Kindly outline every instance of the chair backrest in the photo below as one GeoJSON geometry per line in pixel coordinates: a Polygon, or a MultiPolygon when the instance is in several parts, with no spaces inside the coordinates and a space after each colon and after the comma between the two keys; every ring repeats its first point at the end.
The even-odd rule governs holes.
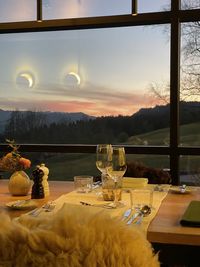
{"type": "Polygon", "coordinates": [[[129,161],[131,162],[127,162],[127,168],[126,172],[124,176],[127,177],[129,177],[148,178],[150,184],[170,184],[171,182],[171,177],[168,171],[162,169],[149,167],[145,166],[143,163],[135,161],[129,161]]]}
{"type": "Polygon", "coordinates": [[[0,265],[5,267],[14,266],[27,267],[25,266],[56,267],[95,267],[99,266],[104,267],[159,267],[158,255],[153,252],[151,245],[143,234],[134,227],[129,227],[121,221],[111,218],[109,213],[105,210],[94,207],[65,204],[56,214],[41,214],[36,217],[28,215],[21,216],[18,221],[11,221],[4,215],[0,214],[1,218],[0,225],[0,256],[0,265]]]}

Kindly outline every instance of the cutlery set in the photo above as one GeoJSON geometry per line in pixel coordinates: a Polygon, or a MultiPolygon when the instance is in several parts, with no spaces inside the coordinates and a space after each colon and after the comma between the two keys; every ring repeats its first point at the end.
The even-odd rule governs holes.
{"type": "Polygon", "coordinates": [[[52,209],[54,209],[56,205],[55,203],[51,201],[52,202],[49,202],[45,203],[42,207],[38,208],[35,209],[29,212],[28,215],[34,216],[38,216],[40,213],[44,211],[45,212],[50,212],[54,210],[52,209]]]}
{"type": "Polygon", "coordinates": [[[15,208],[20,207],[24,205],[30,201],[29,199],[27,200],[19,200],[10,205],[10,207],[15,208]]]}
{"type": "Polygon", "coordinates": [[[80,201],[80,204],[83,205],[87,206],[100,207],[108,209],[115,209],[116,208],[111,201],[111,203],[96,204],[94,204],[86,202],[80,201]]]}
{"type": "MultiPolygon", "coordinates": [[[[151,212],[151,208],[147,205],[144,205],[142,208],[138,209],[134,212],[133,213],[134,209],[130,208],[125,211],[122,216],[121,220],[125,222],[127,225],[134,224],[141,224],[143,217],[144,217],[148,216],[151,212]]],[[[113,203],[99,204],[94,204],[86,202],[80,201],[80,204],[83,205],[87,206],[100,207],[108,209],[115,209],[116,207],[117,206],[113,206],[113,203]]]]}
{"type": "MultiPolygon", "coordinates": [[[[151,208],[147,205],[144,205],[143,207],[135,211],[137,212],[134,213],[129,215],[127,219],[126,224],[129,225],[133,223],[136,224],[141,224],[143,217],[144,217],[148,216],[151,212],[151,208]]],[[[126,210],[123,216],[123,219],[126,215],[126,211],[127,212],[126,210]]],[[[128,212],[130,210],[129,208],[128,212]]]]}

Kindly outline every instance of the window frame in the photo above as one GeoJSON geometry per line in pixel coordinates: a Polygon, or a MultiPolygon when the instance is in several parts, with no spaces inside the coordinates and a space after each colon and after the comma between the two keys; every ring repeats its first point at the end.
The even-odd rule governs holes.
{"type": "MultiPolygon", "coordinates": [[[[18,22],[0,23],[0,34],[31,32],[70,30],[104,28],[151,25],[168,24],[171,26],[170,41],[170,143],[168,147],[162,146],[143,146],[125,145],[125,150],[127,154],[167,155],[170,159],[170,168],[172,179],[172,184],[179,184],[179,159],[181,155],[186,155],[190,156],[195,155],[200,155],[200,146],[196,147],[184,146],[185,147],[179,145],[179,102],[180,98],[179,94],[180,86],[180,52],[181,23],[199,21],[200,19],[200,9],[185,10],[181,10],[181,0],[171,0],[171,10],[162,12],[145,13],[137,14],[137,16],[130,15],[120,15],[99,17],[64,19],[18,22]]],[[[72,153],[96,153],[96,145],[72,144],[19,144],[21,152],[37,152],[72,153]]],[[[5,152],[9,150],[8,146],[5,144],[0,144],[1,148],[1,151],[5,152]]]]}

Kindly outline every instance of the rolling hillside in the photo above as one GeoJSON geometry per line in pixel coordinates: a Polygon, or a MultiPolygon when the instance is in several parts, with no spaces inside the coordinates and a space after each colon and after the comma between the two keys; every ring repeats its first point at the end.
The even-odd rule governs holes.
{"type": "MultiPolygon", "coordinates": [[[[163,128],[165,129],[161,129],[143,134],[139,135],[131,136],[126,143],[126,144],[133,145],[169,145],[169,128],[163,128]]],[[[200,122],[196,122],[198,123],[194,123],[183,125],[181,125],[180,130],[180,144],[186,146],[200,146],[200,122]]]]}

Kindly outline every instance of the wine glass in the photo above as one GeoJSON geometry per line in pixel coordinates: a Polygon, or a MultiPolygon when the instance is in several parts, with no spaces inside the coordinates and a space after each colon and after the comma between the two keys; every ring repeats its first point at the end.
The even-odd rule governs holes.
{"type": "Polygon", "coordinates": [[[109,157],[109,160],[107,166],[107,172],[110,177],[113,181],[113,187],[114,199],[113,204],[116,208],[117,207],[124,205],[120,202],[118,201],[121,199],[122,185],[122,180],[123,176],[125,173],[127,168],[126,161],[125,151],[124,147],[113,147],[112,150],[112,157],[109,157]]]}
{"type": "Polygon", "coordinates": [[[99,170],[100,170],[101,174],[102,191],[101,194],[104,200],[107,201],[113,200],[113,193],[111,189],[110,190],[108,189],[110,182],[109,183],[110,178],[107,173],[107,166],[112,153],[112,146],[109,144],[98,144],[96,150],[96,165],[99,170]]]}
{"type": "Polygon", "coordinates": [[[107,174],[107,166],[109,159],[109,157],[111,157],[112,150],[112,146],[109,144],[98,144],[96,150],[96,165],[98,169],[99,169],[102,174],[102,176],[107,174]]]}

